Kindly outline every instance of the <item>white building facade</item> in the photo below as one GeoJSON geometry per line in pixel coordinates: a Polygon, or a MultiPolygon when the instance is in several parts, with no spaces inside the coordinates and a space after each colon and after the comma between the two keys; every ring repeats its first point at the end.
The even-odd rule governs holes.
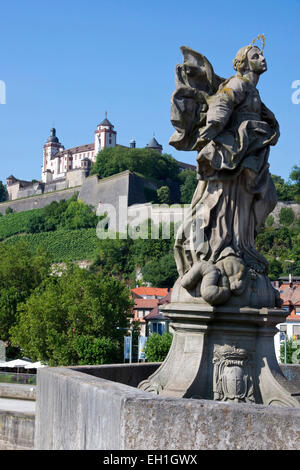
{"type": "Polygon", "coordinates": [[[50,136],[43,148],[42,182],[46,183],[50,183],[56,180],[66,178],[66,174],[71,171],[80,169],[88,171],[90,168],[100,150],[109,147],[115,147],[117,144],[117,132],[115,131],[113,126],[106,116],[104,120],[97,126],[97,129],[94,133],[94,142],[92,143],[79,146],[67,149],[59,142],[55,128],[51,129],[50,136]]]}

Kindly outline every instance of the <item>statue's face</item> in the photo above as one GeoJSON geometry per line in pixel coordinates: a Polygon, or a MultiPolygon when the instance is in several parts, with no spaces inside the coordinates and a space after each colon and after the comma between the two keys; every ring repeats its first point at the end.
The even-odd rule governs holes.
{"type": "Polygon", "coordinates": [[[267,69],[266,59],[258,47],[252,47],[248,52],[247,57],[248,59],[249,69],[254,72],[258,74],[260,74],[264,73],[267,69]]]}

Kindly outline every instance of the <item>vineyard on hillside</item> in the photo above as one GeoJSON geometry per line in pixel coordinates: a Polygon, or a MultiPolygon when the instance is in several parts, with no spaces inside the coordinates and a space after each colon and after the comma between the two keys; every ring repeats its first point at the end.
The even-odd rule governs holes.
{"type": "Polygon", "coordinates": [[[0,241],[4,240],[9,237],[13,235],[19,234],[27,231],[29,221],[33,214],[40,214],[42,211],[42,209],[34,209],[29,211],[9,214],[0,217],[0,241]]]}
{"type": "Polygon", "coordinates": [[[28,243],[32,250],[36,250],[38,247],[42,248],[46,251],[52,262],[61,262],[83,260],[92,260],[96,257],[100,242],[96,235],[96,231],[93,227],[88,229],[72,230],[61,230],[50,232],[46,232],[31,234],[15,235],[2,243],[11,245],[21,238],[28,243]]]}

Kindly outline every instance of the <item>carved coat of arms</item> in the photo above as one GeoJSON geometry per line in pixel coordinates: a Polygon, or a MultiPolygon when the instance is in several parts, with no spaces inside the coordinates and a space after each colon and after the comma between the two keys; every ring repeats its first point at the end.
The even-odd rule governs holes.
{"type": "Polygon", "coordinates": [[[252,375],[251,371],[252,367],[249,353],[244,349],[239,349],[233,346],[226,345],[215,348],[214,357],[213,361],[214,365],[214,400],[241,402],[255,402],[254,396],[252,375]]]}

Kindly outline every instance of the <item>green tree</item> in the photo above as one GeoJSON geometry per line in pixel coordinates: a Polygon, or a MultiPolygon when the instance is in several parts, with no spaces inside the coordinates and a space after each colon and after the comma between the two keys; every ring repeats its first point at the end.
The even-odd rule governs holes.
{"type": "Polygon", "coordinates": [[[279,221],[281,225],[289,226],[294,222],[295,216],[295,215],[292,209],[290,208],[283,207],[280,211],[279,216],[279,221]]]}
{"type": "Polygon", "coordinates": [[[161,204],[170,204],[170,190],[168,186],[161,186],[157,191],[157,193],[158,199],[161,204]]]}
{"type": "Polygon", "coordinates": [[[45,217],[39,212],[33,212],[28,219],[26,227],[26,231],[30,233],[34,233],[43,232],[45,229],[45,217]]]}
{"type": "Polygon", "coordinates": [[[286,183],[282,177],[275,175],[271,175],[276,189],[278,200],[283,201],[292,201],[294,198],[293,191],[290,184],[286,183]]]}
{"type": "Polygon", "coordinates": [[[192,170],[186,170],[182,172],[181,172],[179,176],[180,181],[182,182],[180,187],[181,197],[181,203],[186,204],[190,204],[196,188],[197,186],[197,175],[196,171],[192,170]]]}
{"type": "Polygon", "coordinates": [[[171,155],[165,154],[161,154],[155,150],[138,148],[133,149],[131,148],[116,147],[112,148],[106,148],[100,151],[96,157],[96,161],[92,166],[90,174],[97,174],[101,179],[126,170],[137,173],[149,178],[153,178],[160,181],[164,181],[169,178],[173,180],[176,179],[179,173],[179,167],[177,162],[171,155]]]}
{"type": "Polygon", "coordinates": [[[162,336],[157,333],[153,333],[147,340],[146,347],[146,357],[148,362],[163,362],[166,357],[169,351],[172,342],[173,336],[171,333],[164,333],[162,336]]]}
{"type": "Polygon", "coordinates": [[[6,191],[6,186],[3,185],[2,181],[0,181],[0,202],[3,202],[7,200],[8,198],[7,189],[6,191]]]}
{"type": "Polygon", "coordinates": [[[82,202],[83,201],[70,201],[67,207],[62,216],[62,224],[65,228],[69,229],[73,229],[90,228],[96,227],[99,217],[95,213],[92,207],[82,202]]]}
{"type": "Polygon", "coordinates": [[[57,230],[61,229],[76,230],[84,228],[95,228],[100,218],[95,213],[93,207],[88,205],[77,199],[77,194],[68,200],[62,200],[58,202],[54,201],[44,208],[38,211],[33,211],[28,220],[26,228],[26,231],[30,233],[34,233],[57,230]]]}
{"type": "Polygon", "coordinates": [[[267,227],[271,227],[274,223],[274,217],[272,215],[268,215],[266,219],[266,225],[267,227]]]}
{"type": "MultiPolygon", "coordinates": [[[[292,357],[295,352],[297,356],[297,351],[299,351],[298,354],[299,357],[300,350],[299,341],[295,341],[291,338],[288,338],[286,342],[286,362],[287,364],[291,364],[293,363],[293,359],[292,357]]],[[[280,361],[283,365],[285,362],[285,346],[284,342],[283,342],[280,347],[280,361]]]]}
{"type": "Polygon", "coordinates": [[[92,270],[97,271],[98,267],[106,274],[110,274],[118,277],[123,276],[131,272],[135,268],[131,262],[130,253],[130,248],[133,242],[130,238],[124,239],[115,238],[117,239],[104,239],[99,241],[99,248],[97,258],[92,266],[92,270]]]}
{"type": "Polygon", "coordinates": [[[300,166],[294,165],[296,166],[293,166],[292,170],[289,176],[290,179],[293,183],[292,187],[293,191],[294,200],[300,203],[300,166]]]}
{"type": "Polygon", "coordinates": [[[41,250],[31,251],[30,246],[21,240],[10,247],[0,243],[0,257],[1,261],[0,266],[0,337],[2,341],[10,340],[9,330],[16,323],[16,315],[17,309],[20,303],[25,301],[47,276],[50,270],[50,263],[46,253],[41,250]]]}
{"type": "Polygon", "coordinates": [[[275,259],[276,258],[270,258],[272,259],[268,259],[269,265],[269,271],[268,275],[271,280],[273,281],[278,280],[281,275],[283,274],[283,270],[284,270],[281,262],[280,261],[275,259]]]}
{"type": "Polygon", "coordinates": [[[18,322],[10,331],[13,345],[22,348],[25,354],[35,360],[41,360],[51,365],[63,365],[116,362],[122,360],[122,347],[123,335],[116,327],[127,327],[132,310],[132,303],[129,290],[124,283],[112,277],[103,276],[102,273],[91,273],[74,265],[68,265],[61,276],[50,275],[44,281],[18,309],[18,322]]]}
{"type": "Polygon", "coordinates": [[[163,256],[158,260],[152,260],[145,264],[142,269],[143,280],[150,283],[154,286],[165,287],[172,287],[178,277],[178,274],[174,257],[174,253],[170,253],[163,256]]]}

